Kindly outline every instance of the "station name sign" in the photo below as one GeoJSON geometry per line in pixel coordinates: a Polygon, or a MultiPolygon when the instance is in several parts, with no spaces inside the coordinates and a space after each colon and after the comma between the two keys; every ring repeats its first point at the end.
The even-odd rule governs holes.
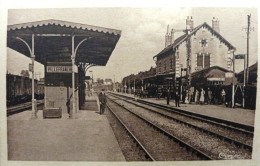
{"type": "Polygon", "coordinates": [[[72,66],[47,66],[47,73],[72,73],[72,66]]]}
{"type": "Polygon", "coordinates": [[[207,78],[207,81],[225,81],[225,78],[213,77],[215,78],[207,78]]]}

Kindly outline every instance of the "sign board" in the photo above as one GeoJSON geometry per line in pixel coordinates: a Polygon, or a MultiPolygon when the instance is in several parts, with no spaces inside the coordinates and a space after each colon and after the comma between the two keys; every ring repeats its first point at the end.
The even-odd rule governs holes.
{"type": "Polygon", "coordinates": [[[213,77],[211,78],[207,78],[207,81],[225,81],[225,78],[213,77]]]}
{"type": "Polygon", "coordinates": [[[72,73],[72,66],[47,66],[46,72],[49,73],[72,73]]]}
{"type": "Polygon", "coordinates": [[[172,80],[174,78],[170,77],[167,77],[164,79],[168,80],[172,80]]]}
{"type": "Polygon", "coordinates": [[[91,77],[89,76],[85,76],[85,80],[91,80],[91,77]]]}
{"type": "Polygon", "coordinates": [[[29,64],[29,71],[32,72],[33,68],[32,64],[29,64]]]}
{"type": "Polygon", "coordinates": [[[245,54],[237,54],[239,55],[235,55],[235,59],[245,59],[245,54]]]}

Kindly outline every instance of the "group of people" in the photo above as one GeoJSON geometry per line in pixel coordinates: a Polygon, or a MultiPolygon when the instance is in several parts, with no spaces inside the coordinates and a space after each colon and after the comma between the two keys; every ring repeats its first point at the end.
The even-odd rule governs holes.
{"type": "MultiPolygon", "coordinates": [[[[185,89],[180,93],[177,91],[172,94],[174,95],[173,98],[175,99],[175,103],[176,107],[180,107],[180,102],[184,103],[190,103],[194,102],[196,104],[202,104],[200,105],[207,104],[225,104],[227,107],[231,100],[231,95],[229,91],[224,88],[220,89],[215,89],[213,90],[209,88],[196,88],[195,92],[194,89],[189,91],[189,94],[187,94],[187,92],[185,89]]],[[[167,105],[169,102],[170,94],[169,94],[165,97],[167,97],[167,105]]],[[[157,99],[159,99],[158,96],[157,99]]]]}
{"type": "Polygon", "coordinates": [[[193,102],[196,104],[227,104],[229,101],[231,96],[231,92],[226,90],[225,88],[216,89],[204,88],[196,88],[196,90],[190,91],[189,98],[189,103],[193,102]]]}
{"type": "MultiPolygon", "coordinates": [[[[188,97],[189,97],[189,103],[193,101],[197,104],[210,104],[214,103],[215,104],[219,104],[219,102],[217,103],[213,102],[216,100],[214,100],[216,96],[215,92],[213,92],[209,87],[205,92],[204,88],[197,88],[194,93],[191,91],[188,97]]],[[[98,95],[99,104],[100,110],[100,114],[103,114],[105,110],[107,101],[106,96],[104,89],[102,89],[102,90],[98,95]]],[[[185,103],[186,95],[186,91],[182,93],[182,96],[176,91],[174,94],[175,103],[176,107],[180,107],[180,101],[181,99],[183,103],[185,103]]],[[[220,98],[222,104],[226,104],[227,99],[226,98],[226,92],[223,88],[220,92],[221,100],[220,98]]],[[[170,93],[168,93],[167,98],[167,104],[168,102],[170,97],[170,93]]]]}

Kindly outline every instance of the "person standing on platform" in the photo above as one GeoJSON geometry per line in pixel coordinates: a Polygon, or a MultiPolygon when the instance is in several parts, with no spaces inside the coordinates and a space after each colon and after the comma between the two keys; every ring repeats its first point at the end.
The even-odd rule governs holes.
{"type": "Polygon", "coordinates": [[[98,98],[99,98],[100,110],[100,114],[103,114],[105,110],[107,99],[106,100],[106,95],[104,91],[104,89],[101,89],[103,90],[99,93],[98,98]]]}
{"type": "Polygon", "coordinates": [[[167,105],[169,105],[170,99],[170,91],[171,90],[167,89],[167,105]]]}
{"type": "Polygon", "coordinates": [[[175,94],[175,101],[176,107],[180,107],[180,103],[179,105],[180,100],[180,96],[177,91],[175,94]]]}
{"type": "Polygon", "coordinates": [[[208,104],[211,104],[212,98],[212,90],[211,92],[210,88],[208,88],[208,104]]]}
{"type": "Polygon", "coordinates": [[[200,104],[204,104],[205,100],[204,99],[205,92],[203,88],[201,89],[200,100],[200,104]]]}
{"type": "Polygon", "coordinates": [[[199,93],[198,89],[196,89],[195,96],[195,104],[198,104],[199,102],[199,93]]]}
{"type": "Polygon", "coordinates": [[[186,89],[183,89],[182,94],[182,103],[185,104],[186,94],[186,89]]]}
{"type": "Polygon", "coordinates": [[[221,96],[222,100],[222,104],[225,104],[225,101],[226,93],[224,89],[222,89],[221,96]]]}

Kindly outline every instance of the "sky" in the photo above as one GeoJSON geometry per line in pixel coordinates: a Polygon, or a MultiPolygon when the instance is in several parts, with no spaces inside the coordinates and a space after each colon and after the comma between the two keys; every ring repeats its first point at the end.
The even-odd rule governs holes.
{"type": "MultiPolygon", "coordinates": [[[[136,74],[141,71],[149,70],[151,66],[156,66],[152,58],[164,48],[166,28],[168,24],[171,28],[184,30],[187,16],[192,16],[194,20],[194,27],[206,22],[210,25],[213,17],[220,19],[220,34],[236,47],[236,54],[246,54],[246,32],[242,30],[247,24],[247,15],[251,13],[251,25],[255,30],[251,32],[250,41],[250,66],[257,61],[257,19],[257,8],[130,8],[91,8],[57,9],[13,9],[8,11],[8,25],[44,20],[49,19],[54,19],[86,24],[116,29],[122,31],[121,36],[106,66],[104,67],[95,67],[88,69],[93,72],[94,79],[101,78],[115,78],[118,82],[125,76],[132,74],[136,74]]],[[[19,53],[9,49],[7,67],[8,71],[15,72],[13,68],[14,64],[23,62],[23,56],[18,56],[19,53]]],[[[241,71],[243,68],[243,60],[236,60],[236,71],[241,71]]],[[[40,73],[43,77],[43,66],[37,65],[36,73],[40,73]]],[[[22,66],[28,69],[27,61],[22,66]]],[[[183,33],[175,33],[176,38],[183,33]]],[[[88,71],[86,75],[91,75],[88,71]]],[[[17,70],[18,74],[21,72],[17,70]]]]}

